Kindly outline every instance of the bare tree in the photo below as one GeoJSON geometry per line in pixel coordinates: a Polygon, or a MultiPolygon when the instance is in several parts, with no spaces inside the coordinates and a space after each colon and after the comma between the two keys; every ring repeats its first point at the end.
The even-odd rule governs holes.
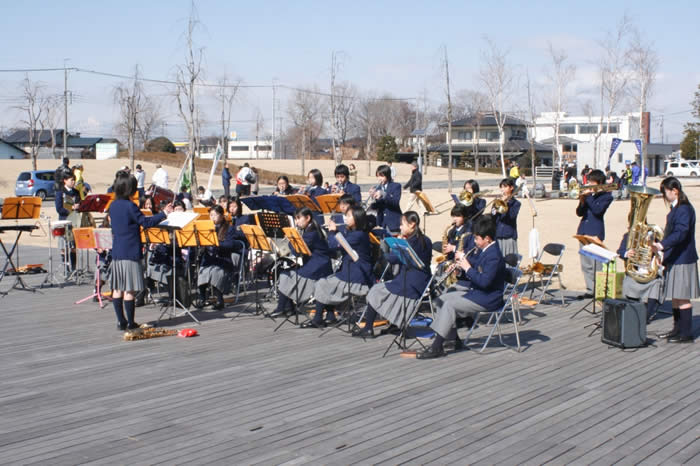
{"type": "Polygon", "coordinates": [[[288,107],[288,113],[295,126],[300,130],[299,145],[299,149],[301,153],[301,174],[305,175],[305,161],[307,153],[320,134],[323,128],[323,121],[321,117],[323,113],[323,106],[318,90],[315,86],[313,89],[298,89],[293,95],[288,107]]]}
{"type": "Polygon", "coordinates": [[[368,176],[372,176],[371,167],[371,161],[374,148],[374,142],[377,129],[378,106],[378,102],[373,96],[369,95],[360,99],[354,120],[357,132],[365,137],[365,152],[367,160],[368,172],[368,176]]]}
{"type": "Polygon", "coordinates": [[[513,72],[508,61],[508,53],[500,49],[493,41],[486,37],[485,39],[487,46],[486,50],[482,54],[482,63],[480,71],[480,79],[486,90],[490,106],[499,131],[499,148],[502,173],[502,177],[506,176],[504,155],[505,133],[504,129],[507,116],[505,112],[506,105],[509,103],[513,92],[513,72]]]}
{"type": "Polygon", "coordinates": [[[332,144],[333,157],[336,165],[340,164],[342,160],[342,154],[338,146],[339,132],[339,125],[338,105],[340,98],[336,94],[336,86],[337,76],[340,70],[341,64],[340,57],[341,53],[333,51],[331,57],[330,80],[330,104],[331,122],[332,144]]]}
{"type": "Polygon", "coordinates": [[[480,141],[481,125],[487,113],[488,105],[489,107],[487,95],[477,91],[467,91],[461,91],[460,95],[465,115],[471,119],[473,123],[472,130],[472,137],[474,152],[473,151],[475,166],[475,175],[479,175],[480,147],[480,141]]]}
{"type": "Polygon", "coordinates": [[[357,102],[357,89],[353,86],[347,83],[342,83],[335,86],[334,94],[337,96],[336,107],[336,116],[335,121],[337,122],[339,143],[342,148],[348,138],[348,134],[352,127],[352,123],[353,115],[355,111],[357,102]]]}
{"type": "Polygon", "coordinates": [[[196,92],[196,86],[201,77],[202,71],[203,49],[195,49],[194,40],[194,33],[199,24],[197,12],[193,0],[191,7],[185,38],[186,42],[186,50],[185,63],[176,66],[176,98],[178,106],[178,110],[187,130],[188,138],[190,173],[190,193],[197,187],[195,164],[195,158],[199,145],[200,124],[196,92]]]}
{"type": "Polygon", "coordinates": [[[652,45],[644,41],[639,31],[635,29],[629,53],[629,60],[632,74],[631,79],[633,95],[637,101],[639,106],[640,124],[640,130],[642,142],[642,150],[641,159],[642,169],[642,183],[646,182],[644,173],[647,154],[647,142],[649,135],[649,124],[645,123],[644,116],[647,106],[648,99],[652,92],[659,64],[659,59],[657,54],[652,45]]]}
{"type": "Polygon", "coordinates": [[[256,123],[255,128],[256,134],[255,139],[256,137],[255,147],[256,159],[259,159],[259,153],[260,135],[262,131],[264,131],[265,122],[262,114],[258,108],[255,117],[255,121],[256,123]]]}
{"type": "Polygon", "coordinates": [[[143,86],[138,65],[135,68],[133,80],[130,84],[122,83],[115,87],[113,93],[115,103],[119,105],[121,120],[119,124],[127,138],[130,168],[133,170],[135,161],[135,140],[138,126],[137,119],[142,106],[142,101],[144,97],[143,86]]]}
{"type": "Polygon", "coordinates": [[[567,63],[568,56],[564,50],[559,50],[554,48],[553,44],[549,42],[548,47],[552,68],[548,74],[552,88],[552,94],[549,106],[554,112],[554,120],[553,127],[554,131],[553,148],[553,154],[556,158],[559,169],[562,167],[562,156],[559,141],[560,118],[566,103],[566,87],[573,78],[575,74],[575,66],[567,63]]]}
{"type": "Polygon", "coordinates": [[[153,138],[156,128],[161,127],[163,123],[163,118],[161,110],[160,102],[153,98],[147,95],[143,95],[141,99],[141,105],[137,112],[136,127],[137,137],[142,147],[145,147],[146,143],[153,138]]]}
{"type": "Polygon", "coordinates": [[[222,130],[220,141],[222,148],[224,151],[224,160],[226,160],[228,153],[226,142],[227,135],[230,134],[230,120],[234,101],[236,99],[241,82],[240,78],[233,81],[230,80],[225,72],[223,76],[219,81],[219,87],[216,95],[217,99],[221,105],[221,120],[222,130]]]}
{"type": "Polygon", "coordinates": [[[536,111],[535,103],[534,102],[529,71],[526,71],[526,83],[527,97],[528,111],[530,124],[529,139],[531,163],[531,170],[533,178],[533,187],[536,187],[537,182],[536,169],[536,158],[535,143],[537,136],[537,126],[535,125],[536,111]]]}
{"type": "Polygon", "coordinates": [[[21,86],[24,102],[16,108],[25,114],[22,122],[28,130],[28,139],[33,170],[37,170],[37,158],[41,137],[44,127],[44,121],[42,117],[46,107],[46,98],[44,94],[44,85],[30,80],[28,74],[22,82],[21,86]]]}
{"type": "Polygon", "coordinates": [[[452,187],[453,175],[452,170],[453,166],[452,143],[452,121],[453,119],[450,86],[449,63],[447,51],[447,47],[443,45],[443,62],[442,66],[445,80],[445,91],[447,106],[447,116],[448,134],[447,138],[448,148],[448,192],[452,193],[452,187]]]}
{"type": "Polygon", "coordinates": [[[594,154],[594,164],[596,168],[605,165],[598,162],[598,157],[607,157],[606,153],[599,153],[597,142],[606,123],[606,141],[608,150],[612,141],[609,136],[612,114],[617,111],[625,97],[629,83],[627,40],[631,31],[631,23],[628,16],[624,15],[613,30],[607,32],[603,40],[599,42],[601,50],[601,56],[598,67],[601,78],[600,99],[601,97],[599,127],[595,137],[594,154]]]}
{"type": "Polygon", "coordinates": [[[49,130],[51,139],[51,149],[53,158],[58,158],[58,154],[56,152],[57,141],[56,140],[56,128],[58,125],[58,119],[62,103],[61,96],[49,96],[45,101],[44,122],[44,126],[49,130]]]}

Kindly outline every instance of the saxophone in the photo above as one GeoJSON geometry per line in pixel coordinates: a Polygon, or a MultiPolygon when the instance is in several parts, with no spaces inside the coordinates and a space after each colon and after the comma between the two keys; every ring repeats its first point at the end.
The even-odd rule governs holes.
{"type": "Polygon", "coordinates": [[[634,255],[626,260],[625,271],[629,277],[640,283],[647,283],[656,278],[659,272],[659,266],[656,255],[651,248],[652,243],[663,240],[664,232],[658,225],[650,225],[646,223],[647,212],[654,196],[662,193],[656,189],[645,187],[629,186],[631,207],[628,218],[629,222],[629,233],[627,243],[627,250],[634,250],[634,255]]]}
{"type": "MultiPolygon", "coordinates": [[[[457,264],[456,260],[452,261],[445,261],[445,271],[440,279],[440,283],[444,282],[445,286],[448,288],[457,282],[459,271],[456,266],[457,264]]],[[[459,238],[458,242],[456,246],[455,252],[463,250],[464,243],[465,239],[470,233],[464,232],[459,238]]],[[[470,250],[467,254],[467,255],[473,251],[470,250]]]]}
{"type": "MultiPolygon", "coordinates": [[[[454,226],[455,228],[455,224],[450,223],[445,229],[443,232],[442,239],[443,250],[444,252],[444,248],[448,243],[449,233],[454,226]]],[[[447,259],[447,254],[442,253],[444,254],[439,255],[435,260],[436,264],[439,264],[443,262],[447,259]]]]}

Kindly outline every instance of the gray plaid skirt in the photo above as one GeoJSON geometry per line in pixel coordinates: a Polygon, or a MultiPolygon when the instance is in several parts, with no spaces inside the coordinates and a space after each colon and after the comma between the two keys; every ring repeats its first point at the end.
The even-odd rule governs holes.
{"type": "Polygon", "coordinates": [[[518,254],[518,247],[517,240],[513,238],[500,238],[496,240],[503,256],[504,258],[510,254],[518,254]]]}
{"type": "Polygon", "coordinates": [[[143,269],[140,261],[126,260],[114,260],[111,265],[110,286],[112,290],[138,292],[145,288],[144,284],[143,269]]]}
{"type": "Polygon", "coordinates": [[[357,296],[365,296],[369,291],[369,287],[363,284],[351,283],[341,280],[334,275],[316,281],[314,292],[315,301],[329,305],[338,305],[342,304],[350,298],[350,295],[357,296]]]}
{"type": "Polygon", "coordinates": [[[231,292],[232,276],[226,272],[223,268],[211,265],[210,266],[200,267],[199,272],[197,286],[207,285],[211,285],[216,288],[224,294],[231,292]]]}
{"type": "Polygon", "coordinates": [[[700,297],[700,287],[698,273],[697,262],[690,264],[676,264],[671,266],[667,271],[665,275],[665,299],[694,299],[700,297]]]}
{"type": "Polygon", "coordinates": [[[405,298],[405,308],[404,305],[404,297],[391,293],[387,288],[385,283],[378,283],[371,288],[367,296],[367,303],[380,315],[396,326],[402,326],[404,319],[404,308],[406,311],[406,319],[410,318],[411,314],[419,300],[405,298]]]}
{"type": "Polygon", "coordinates": [[[316,284],[316,280],[311,279],[299,276],[296,271],[292,270],[281,274],[279,277],[278,291],[294,301],[298,301],[298,303],[303,303],[309,300],[314,294],[316,284]],[[297,296],[297,288],[298,290],[298,299],[297,296]],[[298,281],[298,289],[297,286],[297,279],[298,281]]]}
{"type": "Polygon", "coordinates": [[[661,278],[657,278],[648,283],[640,283],[626,275],[624,276],[622,287],[623,295],[629,298],[638,299],[643,302],[647,302],[650,298],[659,301],[663,301],[663,281],[661,278]]]}

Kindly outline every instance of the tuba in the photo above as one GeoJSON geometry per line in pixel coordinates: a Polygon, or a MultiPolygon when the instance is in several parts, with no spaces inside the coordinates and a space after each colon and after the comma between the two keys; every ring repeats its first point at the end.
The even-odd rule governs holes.
{"type": "Polygon", "coordinates": [[[627,259],[625,267],[626,274],[631,278],[640,283],[647,283],[656,278],[659,272],[659,267],[656,254],[651,249],[652,243],[663,240],[664,232],[658,225],[650,225],[646,223],[647,212],[654,196],[660,194],[658,190],[647,187],[629,186],[631,206],[629,216],[629,233],[627,243],[627,250],[634,250],[635,254],[627,259]]]}

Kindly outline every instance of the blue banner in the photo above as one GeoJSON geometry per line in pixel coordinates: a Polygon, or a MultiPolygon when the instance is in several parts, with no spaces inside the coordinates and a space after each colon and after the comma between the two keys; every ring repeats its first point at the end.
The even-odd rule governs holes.
{"type": "Polygon", "coordinates": [[[635,139],[634,142],[640,156],[642,155],[642,141],[639,139],[635,139]]]}
{"type": "Polygon", "coordinates": [[[608,167],[612,158],[612,157],[622,141],[620,138],[613,138],[611,144],[609,157],[607,165],[608,167]]]}

